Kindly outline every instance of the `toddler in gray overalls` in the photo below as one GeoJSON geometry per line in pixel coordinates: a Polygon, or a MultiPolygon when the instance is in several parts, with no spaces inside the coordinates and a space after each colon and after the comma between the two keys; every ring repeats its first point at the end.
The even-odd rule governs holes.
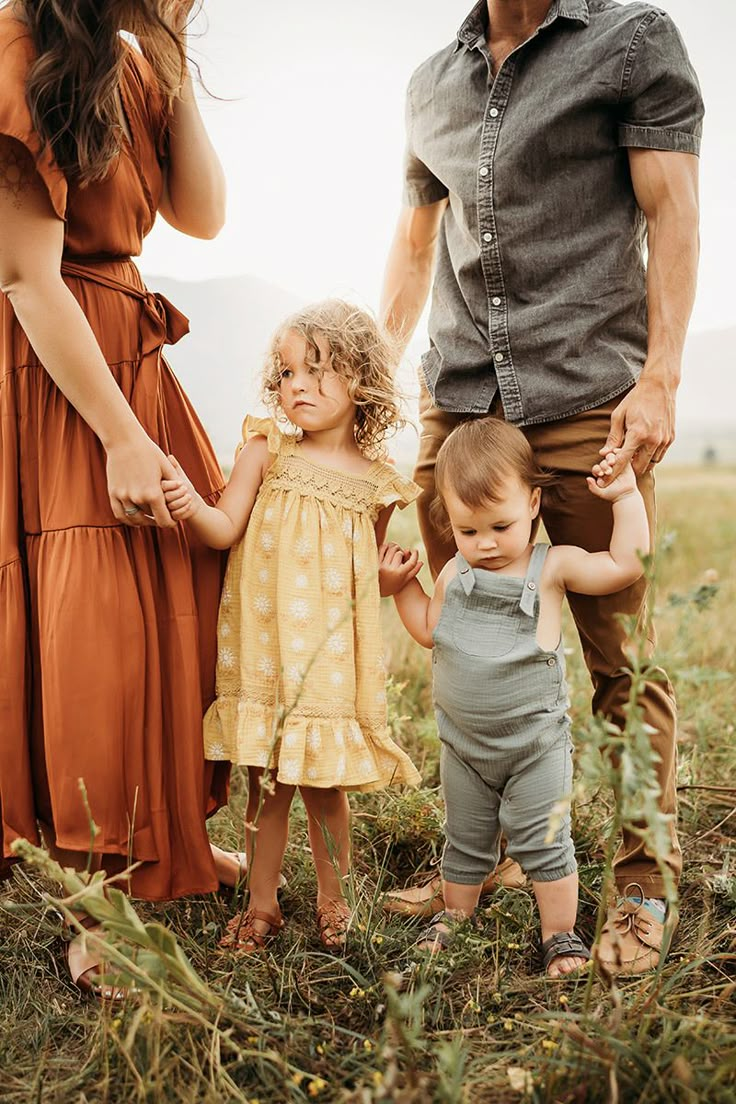
{"type": "Polygon", "coordinates": [[[540,469],[521,430],[498,419],[488,417],[461,422],[440,448],[435,473],[436,486],[459,550],[438,576],[433,597],[428,597],[416,578],[420,566],[417,555],[391,543],[381,547],[379,560],[382,594],[393,594],[403,623],[418,642],[432,649],[434,702],[441,744],[441,779],[446,808],[446,840],[442,864],[444,911],[436,916],[420,942],[434,953],[450,944],[454,925],[474,912],[483,882],[498,862],[501,832],[507,837],[507,852],[530,876],[540,911],[544,968],[554,977],[581,967],[591,954],[574,930],[577,907],[577,869],[570,831],[569,800],[572,788],[571,740],[564,658],[560,632],[562,598],[567,589],[584,594],[613,594],[642,575],[641,555],[649,551],[649,532],[645,508],[630,463],[607,485],[616,460],[616,449],[593,467],[588,483],[591,493],[612,503],[613,525],[608,552],[590,553],[576,547],[534,543],[543,486],[554,478],[540,469]]]}

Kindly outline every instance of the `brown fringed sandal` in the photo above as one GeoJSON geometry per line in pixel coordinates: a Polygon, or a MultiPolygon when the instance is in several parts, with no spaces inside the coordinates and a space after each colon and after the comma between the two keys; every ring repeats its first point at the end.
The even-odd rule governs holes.
{"type": "Polygon", "coordinates": [[[283,927],[285,922],[281,914],[271,914],[250,908],[244,913],[239,913],[228,922],[226,933],[220,941],[219,947],[237,954],[248,954],[264,950],[277,936],[283,927]],[[258,930],[255,926],[255,920],[268,926],[265,932],[258,930]]]}

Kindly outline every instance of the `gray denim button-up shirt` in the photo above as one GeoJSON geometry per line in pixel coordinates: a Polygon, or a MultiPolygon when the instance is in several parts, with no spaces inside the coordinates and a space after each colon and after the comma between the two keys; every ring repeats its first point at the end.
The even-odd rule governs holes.
{"type": "Polygon", "coordinates": [[[610,0],[555,0],[539,29],[504,60],[494,81],[487,46],[487,3],[480,0],[462,26],[455,42],[424,62],[412,76],[408,90],[405,202],[415,208],[450,197],[440,228],[429,328],[430,349],[421,362],[425,379],[438,407],[457,412],[487,412],[499,389],[506,419],[520,425],[554,420],[598,405],[628,389],[638,376],[648,350],[644,252],[646,223],[633,194],[627,146],[698,153],[703,109],[698,83],[677,29],[665,12],[638,1],[623,6],[610,0]]]}

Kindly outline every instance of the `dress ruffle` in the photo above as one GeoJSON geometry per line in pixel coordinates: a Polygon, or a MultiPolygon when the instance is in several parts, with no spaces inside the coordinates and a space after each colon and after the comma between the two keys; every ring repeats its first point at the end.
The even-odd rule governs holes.
{"type": "Polygon", "coordinates": [[[407,756],[393,741],[386,726],[359,722],[354,716],[332,717],[311,717],[292,712],[282,716],[272,707],[245,698],[219,697],[208,713],[205,722],[205,741],[209,758],[274,769],[277,781],[285,784],[318,788],[337,787],[347,790],[369,791],[395,784],[417,785],[421,777],[407,756]]]}

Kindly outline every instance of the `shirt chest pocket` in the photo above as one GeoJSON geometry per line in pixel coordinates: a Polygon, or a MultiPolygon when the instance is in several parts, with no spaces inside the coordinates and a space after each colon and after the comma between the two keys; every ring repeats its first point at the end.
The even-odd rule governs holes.
{"type": "Polygon", "coordinates": [[[519,630],[519,618],[502,610],[468,606],[457,611],[453,626],[453,641],[458,650],[466,654],[476,656],[497,657],[506,656],[515,646],[519,630]]]}

